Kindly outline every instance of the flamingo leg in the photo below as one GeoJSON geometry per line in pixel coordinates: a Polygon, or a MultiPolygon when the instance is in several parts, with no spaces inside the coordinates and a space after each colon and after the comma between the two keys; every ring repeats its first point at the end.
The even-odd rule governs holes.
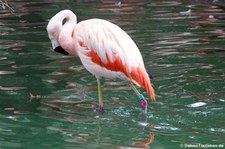
{"type": "Polygon", "coordinates": [[[134,90],[135,94],[139,97],[141,105],[141,107],[143,111],[143,113],[145,113],[146,115],[147,111],[147,101],[143,95],[139,92],[133,84],[134,83],[130,82],[130,85],[133,90],[134,90]]]}
{"type": "Polygon", "coordinates": [[[101,113],[103,113],[104,112],[103,105],[102,90],[101,83],[99,78],[97,78],[98,90],[99,104],[98,112],[99,111],[101,113]]]}

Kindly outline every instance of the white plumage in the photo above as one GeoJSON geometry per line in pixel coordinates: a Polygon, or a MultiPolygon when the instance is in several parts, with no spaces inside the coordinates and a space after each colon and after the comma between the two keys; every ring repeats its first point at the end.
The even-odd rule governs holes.
{"type": "MultiPolygon", "coordinates": [[[[121,60],[123,65],[126,65],[128,73],[132,72],[130,68],[140,66],[144,67],[143,60],[141,55],[136,45],[133,41],[122,29],[115,25],[105,20],[97,19],[91,19],[89,20],[83,21],[77,24],[76,29],[76,47],[78,54],[81,59],[82,62],[86,69],[87,69],[96,76],[98,76],[110,78],[112,72],[102,74],[95,70],[91,70],[94,68],[88,68],[91,67],[95,67],[99,69],[102,69],[94,65],[100,65],[92,63],[90,66],[91,59],[86,57],[86,53],[88,50],[92,50],[96,52],[97,54],[101,59],[104,64],[108,64],[107,55],[112,64],[115,60],[115,57],[113,56],[117,55],[121,60]],[[87,48],[86,50],[83,50],[85,49],[78,44],[82,41],[87,48]],[[87,62],[90,65],[86,65],[87,62]]],[[[120,72],[118,77],[121,76],[120,72]]],[[[102,70],[99,71],[103,72],[102,70]]],[[[114,78],[117,77],[116,75],[114,78]]],[[[114,73],[117,74],[119,73],[114,73]]]]}

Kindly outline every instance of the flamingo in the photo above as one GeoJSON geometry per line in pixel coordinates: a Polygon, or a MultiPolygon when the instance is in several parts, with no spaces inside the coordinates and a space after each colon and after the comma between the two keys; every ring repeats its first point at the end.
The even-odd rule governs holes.
{"type": "Polygon", "coordinates": [[[131,87],[140,99],[142,109],[146,114],[147,110],[147,101],[143,95],[136,89],[135,85],[145,88],[151,99],[155,102],[155,95],[154,90],[151,84],[149,76],[145,68],[142,56],[138,48],[134,42],[129,35],[118,26],[106,20],[100,19],[90,19],[82,21],[77,24],[77,18],[75,14],[70,10],[62,10],[52,17],[49,22],[47,26],[48,37],[51,41],[53,50],[57,52],[66,55],[73,55],[79,57],[83,65],[89,72],[95,76],[97,80],[98,92],[99,103],[98,112],[104,112],[103,105],[102,89],[100,79],[105,78],[113,79],[118,78],[129,81],[131,87]]]}

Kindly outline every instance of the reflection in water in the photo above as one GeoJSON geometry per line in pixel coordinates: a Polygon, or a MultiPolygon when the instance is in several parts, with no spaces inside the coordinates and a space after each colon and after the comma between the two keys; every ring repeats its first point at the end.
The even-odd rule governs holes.
{"type": "Polygon", "coordinates": [[[225,13],[225,11],[217,6],[212,6],[209,8],[204,9],[199,12],[200,16],[199,19],[195,21],[195,23],[196,25],[192,28],[204,30],[203,35],[204,38],[200,38],[199,40],[201,44],[209,44],[214,41],[217,41],[218,39],[222,39],[225,37],[225,33],[224,29],[220,28],[220,24],[225,20],[225,18],[220,16],[225,13]],[[208,28],[208,25],[212,25],[216,27],[214,27],[208,28]]]}
{"type": "Polygon", "coordinates": [[[63,2],[53,1],[7,1],[13,9],[13,13],[6,9],[0,9],[0,108],[0,148],[26,148],[30,146],[37,148],[72,148],[76,147],[84,148],[178,148],[181,143],[221,144],[224,140],[225,134],[224,124],[225,64],[224,58],[225,16],[223,4],[219,2],[207,1],[149,1],[145,0],[137,1],[124,1],[110,0],[99,2],[101,1],[69,1],[63,2]],[[46,31],[46,25],[49,18],[63,8],[73,9],[77,14],[79,21],[95,17],[106,19],[119,25],[130,34],[141,50],[147,69],[154,75],[153,83],[156,89],[157,97],[157,103],[149,103],[148,115],[142,116],[139,106],[139,102],[125,81],[117,81],[105,80],[103,87],[105,92],[104,97],[107,106],[104,115],[99,115],[97,111],[97,94],[95,78],[82,67],[80,60],[72,57],[63,57],[51,51],[46,31]],[[187,10],[191,8],[191,16],[182,16],[179,12],[187,10]]]}
{"type": "Polygon", "coordinates": [[[138,142],[134,143],[134,146],[140,148],[145,148],[143,149],[149,148],[150,144],[154,141],[154,134],[153,133],[149,133],[149,135],[148,139],[144,142],[138,142]]]}
{"type": "Polygon", "coordinates": [[[134,25],[138,20],[145,12],[144,11],[144,1],[140,0],[126,1],[121,1],[121,5],[119,7],[115,1],[116,0],[108,0],[104,1],[99,5],[97,7],[98,10],[103,11],[111,11],[111,13],[106,15],[107,16],[101,16],[104,18],[120,26],[124,29],[128,28],[130,26],[134,25]]]}

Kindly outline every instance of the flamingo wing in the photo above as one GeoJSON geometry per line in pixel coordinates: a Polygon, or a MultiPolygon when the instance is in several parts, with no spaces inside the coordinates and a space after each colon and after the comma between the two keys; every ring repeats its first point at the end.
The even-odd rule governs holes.
{"type": "Polygon", "coordinates": [[[74,31],[76,35],[76,48],[83,64],[86,68],[96,76],[101,76],[106,77],[99,71],[90,71],[90,66],[98,68],[103,68],[109,72],[116,73],[121,73],[128,78],[138,85],[144,87],[150,95],[152,100],[155,100],[155,96],[154,91],[151,85],[149,77],[144,66],[143,60],[140,52],[136,45],[130,37],[119,27],[105,20],[97,19],[86,20],[78,23],[74,31]]]}

